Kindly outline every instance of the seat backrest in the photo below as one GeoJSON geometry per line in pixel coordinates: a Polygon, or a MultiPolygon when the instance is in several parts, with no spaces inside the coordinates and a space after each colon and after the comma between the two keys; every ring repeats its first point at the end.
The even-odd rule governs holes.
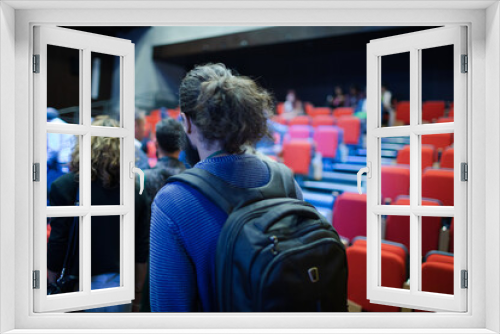
{"type": "Polygon", "coordinates": [[[312,103],[308,102],[304,102],[304,110],[307,115],[312,115],[313,113],[314,105],[312,103]]]}
{"type": "Polygon", "coordinates": [[[167,109],[167,113],[170,118],[174,119],[178,119],[180,115],[180,108],[178,107],[174,109],[167,109]]]}
{"type": "Polygon", "coordinates": [[[315,128],[319,126],[326,125],[334,125],[336,121],[335,117],[328,115],[320,115],[318,116],[314,116],[312,120],[312,126],[315,128]]]}
{"type": "Polygon", "coordinates": [[[336,197],[333,208],[332,224],[340,235],[348,239],[352,239],[357,236],[366,236],[366,194],[361,194],[345,192],[336,197]]]}
{"type": "MultiPolygon", "coordinates": [[[[349,271],[348,282],[348,299],[360,305],[364,311],[379,312],[397,312],[401,309],[395,307],[371,303],[366,297],[366,253],[366,245],[352,245],[347,248],[346,252],[349,271]]],[[[382,286],[398,288],[402,288],[406,277],[406,262],[398,255],[385,249],[383,243],[381,252],[382,278],[382,286]]]]}
{"type": "Polygon", "coordinates": [[[445,252],[441,251],[431,251],[426,254],[424,261],[427,262],[434,262],[445,263],[454,264],[454,257],[452,253],[445,252]]]}
{"type": "Polygon", "coordinates": [[[438,151],[442,151],[453,143],[452,137],[450,133],[446,133],[442,134],[438,134],[426,135],[422,136],[422,145],[433,145],[436,150],[438,151]]]}
{"type": "Polygon", "coordinates": [[[382,199],[384,204],[386,199],[390,199],[393,203],[399,195],[409,195],[410,181],[410,171],[409,166],[403,165],[396,165],[392,166],[381,166],[381,185],[382,199]]]}
{"type": "Polygon", "coordinates": [[[454,168],[454,149],[453,147],[449,147],[445,149],[441,157],[441,162],[440,167],[443,168],[454,168]]]}
{"type": "Polygon", "coordinates": [[[278,102],[276,105],[276,112],[279,116],[280,115],[284,112],[284,102],[278,102]]]}
{"type": "Polygon", "coordinates": [[[316,146],[317,151],[321,153],[323,157],[330,158],[335,158],[337,151],[339,139],[339,130],[337,127],[329,125],[330,126],[320,126],[316,128],[313,136],[316,146]]]}
{"type": "Polygon", "coordinates": [[[454,202],[454,173],[453,169],[435,169],[429,168],[424,171],[422,178],[422,196],[426,198],[436,199],[442,202],[444,206],[453,206],[454,202]]]}
{"type": "Polygon", "coordinates": [[[332,114],[332,110],[328,107],[315,107],[311,109],[310,108],[308,115],[312,117],[316,117],[322,115],[330,115],[332,114]]]}
{"type": "Polygon", "coordinates": [[[337,125],[344,130],[344,143],[352,145],[358,145],[360,140],[361,125],[360,121],[357,117],[351,116],[342,116],[337,120],[337,125]]]}
{"type": "Polygon", "coordinates": [[[354,113],[354,109],[350,107],[340,107],[333,110],[333,116],[337,118],[339,118],[343,116],[352,116],[354,113]]]}
{"type": "Polygon", "coordinates": [[[295,174],[304,175],[308,175],[311,162],[313,145],[312,141],[307,139],[291,139],[291,140],[283,144],[283,163],[291,169],[295,174]]]}
{"type": "Polygon", "coordinates": [[[434,123],[439,118],[444,116],[445,106],[445,101],[427,101],[422,103],[422,120],[425,121],[434,123]]]}
{"type": "Polygon", "coordinates": [[[403,124],[408,125],[410,124],[410,102],[408,101],[402,101],[397,103],[396,108],[396,120],[403,122],[403,124]]]}
{"type": "MultiPolygon", "coordinates": [[[[410,251],[410,220],[408,216],[399,216],[389,215],[386,220],[385,237],[386,240],[392,241],[403,244],[410,251]]],[[[442,226],[441,217],[422,217],[422,255],[427,254],[429,251],[438,249],[439,241],[439,234],[442,226]]],[[[410,205],[410,200],[407,198],[400,197],[395,201],[394,205],[410,205]]],[[[440,205],[439,202],[432,200],[422,200],[422,205],[427,206],[436,206],[440,205]]]]}
{"type": "Polygon", "coordinates": [[[453,283],[454,265],[449,263],[440,262],[436,262],[432,261],[423,263],[422,268],[422,291],[439,293],[446,294],[453,294],[454,292],[453,283]]]}
{"type": "MultiPolygon", "coordinates": [[[[421,150],[421,163],[422,171],[429,167],[433,167],[435,156],[435,151],[434,146],[430,145],[422,145],[421,150]]],[[[405,145],[402,149],[398,151],[397,158],[396,160],[397,164],[410,164],[410,145],[405,145]]]]}
{"type": "Polygon", "coordinates": [[[311,123],[311,117],[306,115],[299,115],[289,120],[288,124],[291,126],[294,125],[310,125],[311,123]]]}
{"type": "Polygon", "coordinates": [[[289,127],[288,135],[289,134],[289,139],[305,139],[312,138],[313,130],[312,126],[306,125],[293,125],[289,127]]]}

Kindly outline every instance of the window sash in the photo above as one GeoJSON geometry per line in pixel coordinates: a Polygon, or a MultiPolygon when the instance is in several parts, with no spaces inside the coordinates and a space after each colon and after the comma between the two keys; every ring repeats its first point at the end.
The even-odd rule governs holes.
{"type": "Polygon", "coordinates": [[[465,39],[466,35],[466,27],[452,26],[380,39],[371,41],[367,47],[367,105],[368,109],[367,154],[367,162],[371,162],[372,170],[372,178],[367,181],[367,296],[373,303],[427,310],[454,311],[466,312],[467,308],[467,289],[461,289],[461,270],[467,270],[466,224],[467,212],[467,182],[460,182],[460,164],[467,161],[467,134],[465,121],[467,100],[467,76],[460,73],[460,54],[467,54],[465,39]],[[454,295],[445,295],[420,291],[421,281],[421,240],[419,221],[420,216],[444,216],[455,217],[454,284],[454,295]],[[455,118],[453,123],[419,124],[421,105],[421,50],[446,45],[454,45],[454,100],[455,118]],[[454,133],[455,146],[454,167],[454,207],[426,207],[418,205],[420,199],[422,174],[419,135],[437,133],[454,133]],[[380,89],[381,85],[381,56],[410,51],[410,126],[381,128],[380,89]],[[410,215],[410,290],[386,288],[381,286],[381,216],[387,214],[410,215]],[[410,136],[410,205],[399,208],[381,205],[381,186],[380,179],[381,171],[380,138],[393,136],[410,136]]]}
{"type": "Polygon", "coordinates": [[[129,303],[134,295],[134,177],[129,175],[129,163],[134,161],[134,45],[129,41],[55,27],[39,26],[34,28],[34,54],[40,54],[40,73],[33,74],[34,91],[34,162],[40,162],[40,182],[34,183],[34,270],[40,270],[40,289],[34,289],[34,312],[72,311],[114,304],[129,303]],[[47,296],[47,282],[45,278],[47,274],[47,251],[45,222],[48,217],[79,217],[80,256],[79,280],[80,286],[78,292],[47,296]],[[53,45],[80,50],[80,91],[79,96],[80,124],[52,124],[46,122],[47,94],[47,45],[53,45]],[[44,165],[47,160],[46,133],[61,133],[79,136],[80,140],[80,206],[47,207],[47,174],[44,165]],[[120,128],[114,128],[91,126],[91,52],[96,52],[120,56],[120,128]],[[120,287],[100,290],[91,290],[91,216],[120,215],[120,287]],[[113,206],[91,206],[91,136],[102,136],[120,138],[120,191],[121,205],[113,206]]]}

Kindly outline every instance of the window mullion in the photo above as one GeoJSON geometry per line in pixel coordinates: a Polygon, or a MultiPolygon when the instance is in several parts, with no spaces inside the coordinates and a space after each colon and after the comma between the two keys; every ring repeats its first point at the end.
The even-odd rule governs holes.
{"type": "Polygon", "coordinates": [[[419,125],[419,116],[421,112],[421,61],[419,49],[412,49],[410,52],[410,125],[411,129],[410,138],[410,231],[410,290],[412,294],[416,293],[420,286],[420,264],[418,252],[420,247],[419,217],[413,213],[412,207],[420,205],[419,195],[420,193],[420,181],[421,167],[419,136],[413,131],[419,125]]]}

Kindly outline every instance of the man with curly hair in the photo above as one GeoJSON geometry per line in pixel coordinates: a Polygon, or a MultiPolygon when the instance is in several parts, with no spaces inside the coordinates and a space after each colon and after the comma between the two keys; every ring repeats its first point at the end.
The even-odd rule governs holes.
{"type": "MultiPolygon", "coordinates": [[[[251,188],[265,186],[270,181],[270,171],[264,162],[256,155],[245,153],[248,147],[253,147],[262,138],[269,135],[267,121],[273,107],[271,95],[248,77],[234,75],[222,64],[208,64],[196,67],[187,74],[181,83],[179,95],[182,119],[187,138],[185,148],[187,160],[193,167],[202,169],[234,186],[242,188],[251,188]]],[[[217,311],[217,304],[215,293],[215,254],[217,241],[223,225],[228,215],[219,207],[190,186],[179,182],[172,182],[163,187],[157,195],[152,206],[151,229],[150,237],[151,243],[150,257],[151,271],[151,309],[155,312],[217,311]]],[[[301,197],[300,190],[297,185],[297,193],[301,197]]]]}

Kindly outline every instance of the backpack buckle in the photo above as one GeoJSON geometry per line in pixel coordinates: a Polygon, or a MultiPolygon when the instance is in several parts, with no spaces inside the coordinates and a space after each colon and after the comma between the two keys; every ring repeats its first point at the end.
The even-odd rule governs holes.
{"type": "Polygon", "coordinates": [[[317,267],[313,267],[309,269],[308,268],[308,273],[310,281],[313,283],[315,283],[319,281],[319,269],[317,267]]]}

